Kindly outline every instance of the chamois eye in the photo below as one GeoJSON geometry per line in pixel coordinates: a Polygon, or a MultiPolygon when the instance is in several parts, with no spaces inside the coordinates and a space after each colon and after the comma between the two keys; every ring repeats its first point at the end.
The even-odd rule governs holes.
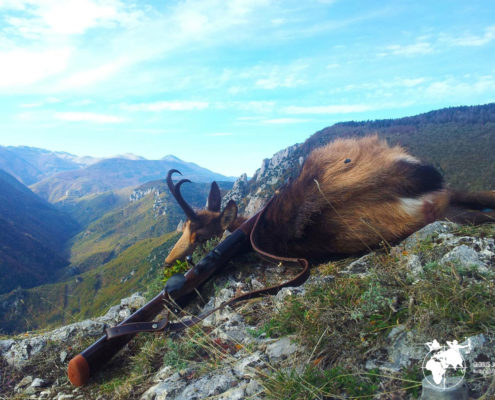
{"type": "Polygon", "coordinates": [[[347,158],[344,162],[346,164],[351,162],[351,159],[347,158]]]}

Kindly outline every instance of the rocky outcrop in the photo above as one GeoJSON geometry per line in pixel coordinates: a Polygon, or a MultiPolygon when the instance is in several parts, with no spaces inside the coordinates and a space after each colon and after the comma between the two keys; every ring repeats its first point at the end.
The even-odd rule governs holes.
{"type": "Polygon", "coordinates": [[[158,187],[146,186],[145,184],[145,188],[141,187],[136,189],[130,194],[129,199],[130,202],[134,202],[138,201],[148,195],[153,195],[153,209],[155,218],[161,215],[166,215],[168,210],[168,205],[166,200],[163,196],[162,193],[158,187]]]}
{"type": "Polygon", "coordinates": [[[131,315],[130,314],[145,304],[145,300],[138,292],[130,297],[123,299],[119,305],[111,307],[107,313],[103,316],[92,320],[87,320],[68,325],[43,334],[27,334],[18,338],[0,340],[0,357],[11,367],[22,371],[26,367],[28,367],[34,358],[40,358],[54,351],[54,343],[60,352],[60,359],[65,361],[67,357],[67,353],[64,349],[80,342],[82,338],[95,338],[101,336],[105,326],[110,325],[112,326],[131,315]]]}
{"type": "Polygon", "coordinates": [[[252,216],[259,211],[270,197],[289,177],[293,177],[297,175],[305,157],[302,153],[301,144],[296,144],[280,151],[276,153],[269,159],[264,159],[261,166],[255,173],[248,183],[245,173],[238,179],[231,190],[224,197],[223,204],[232,199],[238,203],[241,212],[248,216],[252,216]]]}
{"type": "Polygon", "coordinates": [[[248,192],[248,181],[247,176],[244,172],[235,182],[231,190],[227,193],[225,195],[222,200],[221,208],[223,209],[230,200],[234,200],[238,205],[248,192]]]}

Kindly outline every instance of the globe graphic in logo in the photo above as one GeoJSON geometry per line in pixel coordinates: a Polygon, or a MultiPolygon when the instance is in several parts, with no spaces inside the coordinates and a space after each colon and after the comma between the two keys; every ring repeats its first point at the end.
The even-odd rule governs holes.
{"type": "Polygon", "coordinates": [[[429,352],[424,359],[422,367],[424,376],[430,385],[445,389],[450,389],[460,384],[464,379],[466,370],[466,366],[462,355],[459,349],[466,349],[468,353],[470,349],[470,342],[465,346],[458,345],[457,339],[451,342],[447,341],[447,346],[440,345],[438,341],[434,341],[426,344],[429,348],[429,352]]]}

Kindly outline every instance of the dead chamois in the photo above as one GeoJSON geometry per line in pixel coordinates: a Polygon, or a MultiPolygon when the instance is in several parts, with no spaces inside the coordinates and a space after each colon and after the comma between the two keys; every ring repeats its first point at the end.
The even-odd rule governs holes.
{"type": "MultiPolygon", "coordinates": [[[[471,193],[447,189],[441,175],[434,167],[425,164],[409,154],[399,146],[391,147],[375,135],[357,139],[338,139],[311,152],[306,160],[298,177],[279,190],[266,211],[256,234],[266,251],[282,256],[322,259],[335,255],[359,253],[377,246],[381,242],[397,242],[435,220],[448,219],[454,222],[479,224],[485,222],[495,222],[495,191],[475,192],[471,193]]],[[[221,196],[217,184],[213,181],[209,195],[207,209],[196,212],[185,202],[180,193],[180,186],[189,180],[181,180],[174,186],[171,176],[177,170],[170,170],[167,177],[168,187],[188,218],[184,226],[183,234],[164,262],[168,265],[192,253],[197,244],[222,234],[225,229],[234,230],[246,219],[237,216],[237,207],[234,201],[229,201],[224,210],[220,211],[221,196]]]]}

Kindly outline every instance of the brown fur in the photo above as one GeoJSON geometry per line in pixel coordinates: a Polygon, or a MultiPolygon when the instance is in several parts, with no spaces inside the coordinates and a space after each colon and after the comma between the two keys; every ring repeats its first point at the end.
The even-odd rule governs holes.
{"type": "MultiPolygon", "coordinates": [[[[265,250],[281,256],[298,256],[315,259],[327,257],[334,254],[347,254],[363,252],[383,242],[395,242],[409,235],[429,223],[442,218],[449,218],[459,222],[476,222],[495,221],[495,212],[482,212],[484,207],[495,208],[495,192],[470,193],[446,190],[439,174],[431,167],[423,165],[399,146],[391,147],[374,135],[360,139],[339,139],[312,152],[307,159],[298,178],[280,190],[267,209],[256,233],[257,243],[265,250]]],[[[222,234],[214,217],[197,229],[197,235],[205,236],[222,234]],[[211,229],[207,224],[216,225],[211,229]]],[[[189,223],[183,233],[187,236],[188,225],[192,233],[196,228],[189,223]]],[[[167,260],[179,254],[174,247],[167,260]]]]}
{"type": "MultiPolygon", "coordinates": [[[[429,223],[446,216],[452,194],[444,188],[409,197],[400,193],[414,192],[413,182],[404,172],[400,161],[408,161],[414,165],[419,162],[409,155],[400,147],[390,147],[376,136],[359,139],[339,139],[312,152],[306,161],[298,178],[275,198],[267,211],[259,237],[271,237],[264,242],[267,250],[279,255],[302,256],[310,258],[320,258],[335,254],[358,253],[371,248],[382,242],[394,242],[407,236],[429,223]]],[[[495,207],[495,194],[486,198],[488,206],[495,207]]],[[[473,199],[469,194],[463,194],[466,198],[473,199]]]]}

